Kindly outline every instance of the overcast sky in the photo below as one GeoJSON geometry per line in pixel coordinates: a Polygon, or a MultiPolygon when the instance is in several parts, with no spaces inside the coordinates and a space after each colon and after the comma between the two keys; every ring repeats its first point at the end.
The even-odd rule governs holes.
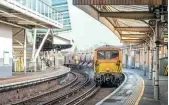
{"type": "Polygon", "coordinates": [[[85,49],[90,47],[96,44],[101,44],[99,45],[103,44],[99,42],[102,42],[113,45],[119,45],[120,43],[120,41],[117,36],[114,35],[107,27],[103,25],[99,22],[81,10],[76,7],[72,5],[72,0],[68,0],[69,7],[70,19],[71,17],[72,32],[65,35],[63,35],[73,39],[75,42],[75,43],[79,49],[85,49]]]}

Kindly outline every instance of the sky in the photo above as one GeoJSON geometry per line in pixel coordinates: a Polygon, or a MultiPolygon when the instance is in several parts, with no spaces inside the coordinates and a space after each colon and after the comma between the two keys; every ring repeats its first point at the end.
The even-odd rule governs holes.
{"type": "Polygon", "coordinates": [[[87,49],[97,44],[99,45],[103,45],[104,43],[112,45],[120,45],[120,41],[116,35],[105,26],[101,23],[90,16],[86,13],[76,7],[72,5],[72,0],[68,0],[69,11],[71,20],[72,30],[71,32],[64,35],[65,36],[69,37],[70,39],[72,38],[77,46],[78,49],[87,49]]]}

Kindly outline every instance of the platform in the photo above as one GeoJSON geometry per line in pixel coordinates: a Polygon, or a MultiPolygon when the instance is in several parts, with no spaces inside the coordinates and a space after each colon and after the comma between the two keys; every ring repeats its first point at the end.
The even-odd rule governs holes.
{"type": "MultiPolygon", "coordinates": [[[[143,74],[144,74],[142,70],[134,70],[134,72],[140,75],[144,80],[145,84],[144,93],[139,103],[139,105],[168,105],[168,76],[159,76],[160,93],[160,100],[155,100],[153,99],[154,95],[154,87],[151,85],[153,84],[151,79],[150,81],[148,78],[148,73],[147,71],[147,76],[143,76],[143,74]]],[[[131,68],[130,71],[133,71],[131,68]]]]}
{"type": "Polygon", "coordinates": [[[70,72],[70,69],[63,66],[60,66],[59,68],[55,70],[54,68],[48,68],[48,70],[46,70],[39,72],[27,72],[26,74],[23,72],[17,72],[13,73],[13,76],[8,78],[0,78],[0,88],[6,87],[14,85],[32,82],[43,80],[50,78],[59,76],[67,73],[70,72]]]}
{"type": "Polygon", "coordinates": [[[148,78],[147,76],[143,76],[143,70],[129,69],[123,69],[125,76],[126,77],[124,81],[120,87],[119,87],[109,95],[102,100],[98,103],[95,105],[168,105],[168,77],[166,76],[160,76],[160,100],[154,100],[153,97],[154,94],[153,93],[154,89],[152,85],[152,80],[148,80],[148,78]]]}

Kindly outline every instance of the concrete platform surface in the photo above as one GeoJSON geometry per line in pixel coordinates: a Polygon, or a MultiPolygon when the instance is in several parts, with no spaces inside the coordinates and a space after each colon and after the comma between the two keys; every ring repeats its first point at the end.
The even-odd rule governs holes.
{"type": "Polygon", "coordinates": [[[153,84],[152,80],[149,80],[148,77],[148,72],[145,74],[147,74],[146,76],[142,75],[144,74],[143,70],[132,69],[128,69],[128,71],[131,71],[140,75],[144,80],[145,84],[144,93],[141,100],[140,99],[139,105],[168,105],[168,76],[159,76],[159,80],[160,92],[160,100],[154,100],[154,86],[151,84],[153,84]]]}
{"type": "Polygon", "coordinates": [[[6,78],[0,78],[0,87],[5,86],[3,85],[16,84],[18,83],[19,84],[20,82],[24,82],[32,80],[38,80],[38,79],[51,77],[54,76],[52,77],[57,76],[59,76],[66,73],[70,72],[70,69],[66,67],[62,66],[59,67],[59,68],[55,70],[54,68],[49,68],[46,70],[39,72],[27,72],[26,74],[23,72],[17,72],[13,73],[13,76],[6,78]]]}
{"type": "Polygon", "coordinates": [[[124,71],[125,77],[126,77],[123,83],[112,93],[106,97],[98,103],[95,105],[135,105],[135,103],[138,103],[141,98],[141,97],[143,93],[144,86],[144,82],[142,78],[137,74],[130,71],[124,71]]]}
{"type": "MultiPolygon", "coordinates": [[[[143,76],[144,73],[143,70],[131,69],[127,69],[123,68],[123,72],[125,73],[127,78],[126,79],[122,85],[118,87],[115,91],[106,97],[98,103],[95,105],[168,105],[168,76],[161,76],[159,77],[160,87],[160,100],[154,100],[153,96],[154,94],[154,88],[152,80],[149,80],[148,77],[149,76],[143,76]]],[[[148,75],[148,73],[146,74],[148,75]]]]}

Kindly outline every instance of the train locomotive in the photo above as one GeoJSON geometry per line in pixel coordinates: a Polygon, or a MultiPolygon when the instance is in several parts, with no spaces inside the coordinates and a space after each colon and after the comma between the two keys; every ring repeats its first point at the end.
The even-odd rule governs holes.
{"type": "Polygon", "coordinates": [[[95,73],[94,77],[94,81],[95,81],[97,86],[104,85],[108,85],[119,86],[121,84],[122,80],[122,52],[120,48],[114,47],[116,46],[104,45],[106,46],[102,46],[95,49],[94,54],[94,73],[95,73]]]}

